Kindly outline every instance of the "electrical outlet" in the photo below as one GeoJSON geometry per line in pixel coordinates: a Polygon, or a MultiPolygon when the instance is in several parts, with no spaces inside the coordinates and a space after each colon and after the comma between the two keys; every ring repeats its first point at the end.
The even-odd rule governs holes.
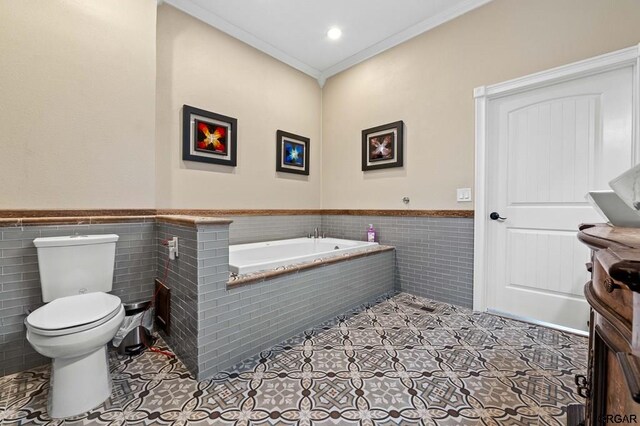
{"type": "Polygon", "coordinates": [[[168,241],[169,255],[170,260],[175,260],[178,256],[179,258],[178,241],[178,237],[174,237],[168,241]]]}

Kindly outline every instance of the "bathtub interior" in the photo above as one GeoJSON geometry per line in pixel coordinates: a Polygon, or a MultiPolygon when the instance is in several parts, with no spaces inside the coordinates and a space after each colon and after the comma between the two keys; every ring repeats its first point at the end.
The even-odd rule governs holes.
{"type": "Polygon", "coordinates": [[[361,250],[378,245],[378,243],[330,238],[298,238],[292,239],[234,245],[229,246],[229,269],[231,273],[242,274],[273,269],[283,266],[361,250]]]}

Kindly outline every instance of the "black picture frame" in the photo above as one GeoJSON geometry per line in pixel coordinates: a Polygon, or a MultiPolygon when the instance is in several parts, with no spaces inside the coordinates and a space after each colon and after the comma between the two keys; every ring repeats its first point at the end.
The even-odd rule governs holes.
{"type": "Polygon", "coordinates": [[[276,135],[276,171],[279,172],[291,173],[303,175],[309,175],[310,147],[310,140],[309,138],[281,130],[277,130],[276,135]],[[297,154],[292,159],[290,147],[296,149],[297,154]]]}
{"type": "Polygon", "coordinates": [[[191,161],[217,164],[235,167],[237,163],[237,119],[183,104],[183,144],[182,157],[184,161],[191,161]],[[209,131],[215,128],[213,134],[209,131]],[[214,136],[218,132],[218,137],[214,136]]]}
{"type": "Polygon", "coordinates": [[[362,171],[365,171],[399,167],[403,167],[404,122],[402,120],[366,129],[362,131],[362,171]]]}

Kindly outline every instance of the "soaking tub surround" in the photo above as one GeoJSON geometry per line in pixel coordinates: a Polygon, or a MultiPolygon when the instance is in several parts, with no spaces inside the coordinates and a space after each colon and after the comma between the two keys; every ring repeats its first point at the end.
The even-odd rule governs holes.
{"type": "Polygon", "coordinates": [[[172,236],[178,236],[181,241],[180,257],[169,263],[168,284],[172,291],[172,328],[170,334],[163,337],[195,377],[204,380],[321,321],[394,290],[395,255],[392,247],[375,245],[376,250],[365,248],[354,253],[344,253],[321,262],[311,262],[281,271],[271,271],[272,275],[262,274],[248,285],[229,285],[229,223],[188,223],[162,222],[158,225],[158,268],[164,267],[167,249],[162,242],[172,236]]]}

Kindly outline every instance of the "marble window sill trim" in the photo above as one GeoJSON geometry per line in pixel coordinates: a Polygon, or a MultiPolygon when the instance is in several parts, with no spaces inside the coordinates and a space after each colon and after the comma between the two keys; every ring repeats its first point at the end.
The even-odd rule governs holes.
{"type": "Polygon", "coordinates": [[[231,209],[223,210],[201,209],[153,209],[107,210],[103,209],[83,210],[14,210],[0,209],[0,225],[5,224],[20,226],[21,224],[74,223],[90,223],[97,220],[117,222],[121,222],[126,219],[140,220],[141,218],[151,220],[156,217],[180,217],[205,218],[222,218],[232,216],[277,216],[300,215],[320,215],[333,216],[337,215],[352,216],[380,216],[413,217],[469,218],[473,218],[474,210],[371,210],[337,209],[290,210],[276,209],[231,209]]]}
{"type": "Polygon", "coordinates": [[[156,216],[152,215],[145,216],[102,216],[76,217],[72,216],[68,217],[34,217],[12,218],[0,218],[0,227],[16,227],[52,225],[84,225],[97,224],[120,223],[129,223],[152,222],[156,222],[156,216]]]}
{"type": "Polygon", "coordinates": [[[388,209],[380,210],[371,209],[367,210],[361,209],[269,209],[239,209],[223,210],[201,209],[175,209],[173,210],[158,210],[156,214],[163,215],[217,216],[266,216],[311,215],[332,215],[361,216],[387,216],[410,217],[435,217],[458,218],[474,218],[474,210],[392,210],[388,209]]]}
{"type": "Polygon", "coordinates": [[[340,209],[325,209],[319,214],[331,216],[384,216],[407,217],[429,217],[452,218],[474,218],[474,210],[389,210],[372,210],[340,209]]]}
{"type": "Polygon", "coordinates": [[[186,226],[197,227],[203,225],[209,225],[230,224],[232,220],[223,218],[194,216],[176,215],[146,215],[144,216],[112,216],[66,217],[35,217],[13,218],[0,218],[0,227],[18,227],[35,226],[58,225],[85,225],[98,224],[121,223],[132,223],[149,222],[168,223],[186,226]]]}
{"type": "Polygon", "coordinates": [[[233,221],[224,217],[233,216],[274,216],[297,215],[356,216],[428,217],[453,218],[474,218],[474,210],[348,210],[325,209],[307,210],[260,210],[256,209],[236,210],[209,210],[205,209],[187,210],[183,209],[163,210],[20,210],[0,210],[0,226],[9,227],[16,227],[40,225],[69,225],[111,223],[144,222],[161,222],[192,226],[212,224],[228,224],[233,221]]]}
{"type": "Polygon", "coordinates": [[[359,252],[346,253],[341,255],[322,258],[307,262],[289,265],[270,270],[238,275],[233,274],[227,283],[227,290],[233,289],[250,284],[261,282],[280,276],[297,273],[306,270],[346,261],[390,251],[395,250],[395,247],[391,246],[380,245],[373,248],[368,248],[359,252]]]}

